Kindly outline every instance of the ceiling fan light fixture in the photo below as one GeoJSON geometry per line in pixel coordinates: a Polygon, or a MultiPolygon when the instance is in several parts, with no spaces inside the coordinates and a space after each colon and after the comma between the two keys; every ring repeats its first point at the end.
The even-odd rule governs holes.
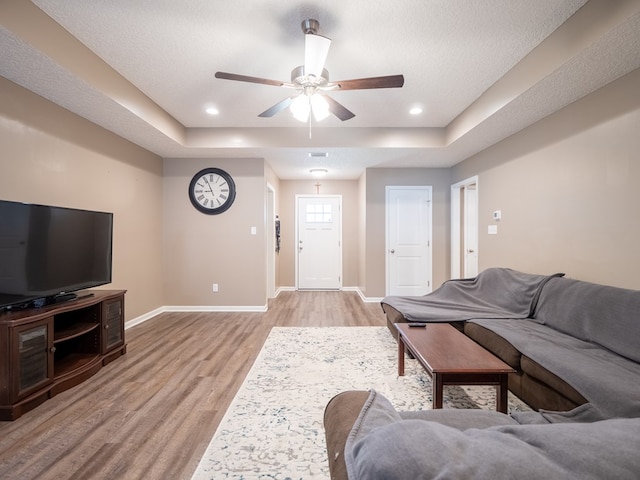
{"type": "Polygon", "coordinates": [[[317,122],[323,120],[330,115],[330,108],[326,99],[321,95],[315,93],[310,95],[304,94],[299,95],[291,102],[290,109],[294,117],[294,118],[302,122],[307,122],[311,113],[313,113],[314,118],[317,122]]]}
{"type": "Polygon", "coordinates": [[[323,96],[318,94],[315,94],[309,97],[309,102],[311,106],[311,110],[313,114],[316,121],[321,121],[328,117],[330,114],[329,104],[323,96]]]}
{"type": "Polygon", "coordinates": [[[302,122],[307,122],[310,112],[311,106],[308,98],[306,94],[301,94],[296,97],[290,105],[290,109],[295,119],[296,119],[302,122]]]}

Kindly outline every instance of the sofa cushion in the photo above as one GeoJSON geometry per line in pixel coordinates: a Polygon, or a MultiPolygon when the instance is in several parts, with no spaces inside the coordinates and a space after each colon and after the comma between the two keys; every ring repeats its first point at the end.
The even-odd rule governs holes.
{"type": "Polygon", "coordinates": [[[640,350],[639,346],[640,330],[640,291],[595,284],[572,279],[556,277],[549,280],[542,289],[533,317],[535,321],[582,340],[595,343],[636,362],[640,362],[640,350]]]}
{"type": "Polygon", "coordinates": [[[522,371],[539,381],[547,385],[557,392],[571,401],[576,405],[587,404],[587,400],[569,384],[524,354],[521,359],[521,365],[522,371]]]}
{"type": "Polygon", "coordinates": [[[398,412],[403,420],[421,420],[435,422],[454,428],[461,430],[465,430],[471,428],[485,428],[500,425],[518,424],[519,422],[515,420],[510,416],[500,412],[492,410],[470,409],[452,409],[444,408],[442,409],[398,412]]]}
{"type": "Polygon", "coordinates": [[[470,428],[464,431],[434,422],[421,420],[395,420],[384,411],[389,407],[382,402],[381,408],[384,413],[376,412],[379,394],[363,411],[348,438],[345,450],[345,456],[349,480],[380,479],[394,480],[444,478],[539,479],[557,478],[570,479],[599,479],[603,478],[636,479],[640,468],[640,458],[637,454],[637,440],[640,436],[640,419],[615,419],[592,423],[533,425],[504,425],[481,429],[470,428]]]}
{"type": "Polygon", "coordinates": [[[516,370],[520,370],[521,352],[510,343],[506,339],[487,328],[474,322],[467,322],[464,326],[464,333],[469,337],[498,357],[503,361],[516,370]]]}
{"type": "Polygon", "coordinates": [[[544,409],[565,412],[573,409],[586,402],[578,403],[569,399],[551,387],[526,373],[521,373],[519,385],[514,385],[512,381],[512,377],[509,377],[509,388],[513,393],[528,404],[534,410],[544,409]],[[512,385],[517,388],[512,389],[512,385]]]}
{"type": "Polygon", "coordinates": [[[529,320],[507,321],[501,320],[482,319],[473,321],[503,337],[523,354],[570,385],[586,399],[600,409],[608,417],[640,417],[640,391],[636,386],[640,377],[640,364],[610,351],[594,343],[584,341],[539,323],[529,320]]]}

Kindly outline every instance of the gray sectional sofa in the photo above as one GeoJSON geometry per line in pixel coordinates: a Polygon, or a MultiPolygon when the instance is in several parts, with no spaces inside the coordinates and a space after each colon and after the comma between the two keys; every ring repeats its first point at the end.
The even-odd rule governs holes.
{"type": "Polygon", "coordinates": [[[445,321],[457,323],[464,333],[496,355],[517,371],[509,376],[509,389],[534,409],[565,411],[589,402],[606,411],[605,415],[640,416],[640,389],[635,386],[640,383],[640,291],[595,284],[565,277],[561,274],[547,275],[533,275],[502,268],[493,268],[484,271],[473,279],[448,281],[431,294],[421,297],[387,297],[381,302],[391,328],[392,322],[405,321],[438,322],[445,321]]]}
{"type": "Polygon", "coordinates": [[[381,394],[374,392],[344,392],[330,402],[325,412],[325,424],[332,479],[390,478],[640,478],[640,390],[640,292],[567,278],[563,274],[534,275],[501,268],[484,270],[476,278],[449,281],[425,297],[386,297],[382,303],[392,333],[396,333],[393,322],[449,322],[515,369],[509,378],[509,389],[537,411],[505,415],[494,412],[458,410],[413,412],[396,412],[381,394]]]}

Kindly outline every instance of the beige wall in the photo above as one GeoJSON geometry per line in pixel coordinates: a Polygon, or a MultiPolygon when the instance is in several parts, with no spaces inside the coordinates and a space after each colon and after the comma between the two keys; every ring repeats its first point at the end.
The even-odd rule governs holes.
{"type": "Polygon", "coordinates": [[[437,287],[448,278],[449,266],[449,219],[450,169],[430,169],[408,168],[399,169],[379,168],[369,168],[366,172],[366,208],[364,225],[365,235],[365,277],[361,284],[365,297],[384,297],[386,293],[385,250],[385,208],[386,186],[432,186],[432,232],[433,238],[432,261],[433,287],[437,287]]]}
{"type": "Polygon", "coordinates": [[[162,201],[162,162],[160,158],[105,130],[0,77],[0,199],[114,212],[113,282],[102,289],[127,289],[125,314],[127,320],[144,314],[162,305],[161,235],[162,214],[158,206],[162,201]]]}
{"type": "MultiPolygon", "coordinates": [[[[343,279],[342,283],[344,287],[354,287],[358,285],[358,263],[359,259],[358,246],[358,218],[359,214],[358,185],[358,180],[344,180],[336,181],[320,179],[320,194],[331,195],[342,195],[343,279]]],[[[280,287],[295,287],[295,196],[302,194],[316,194],[316,179],[309,180],[280,180],[280,188],[279,213],[281,218],[282,238],[282,249],[280,255],[280,287]]]]}
{"type": "MultiPolygon", "coordinates": [[[[276,258],[276,286],[295,286],[295,194],[316,194],[315,181],[281,181],[262,159],[162,159],[0,77],[0,197],[5,199],[108,211],[115,213],[114,250],[114,282],[105,288],[127,288],[127,320],[164,305],[257,307],[266,305],[266,182],[275,188],[276,211],[282,220],[282,251],[276,258]],[[187,186],[194,173],[210,165],[226,169],[236,180],[239,194],[232,208],[222,215],[208,216],[197,212],[188,201],[187,186]],[[211,283],[219,283],[220,292],[211,293],[211,283]],[[257,235],[250,235],[251,226],[257,226],[257,235]]],[[[384,202],[386,185],[431,185],[433,189],[433,279],[435,288],[449,277],[449,185],[474,175],[479,175],[480,239],[479,252],[480,268],[503,266],[539,273],[562,271],[577,278],[640,290],[636,246],[640,233],[637,181],[640,177],[640,95],[640,69],[450,169],[368,169],[358,181],[321,180],[321,194],[340,194],[343,198],[343,286],[358,286],[368,298],[385,296],[384,236],[384,202]],[[492,211],[500,208],[504,214],[496,237],[486,234],[492,211]]]]}
{"type": "Polygon", "coordinates": [[[458,181],[475,174],[479,174],[479,222],[480,228],[479,261],[481,270],[491,266],[505,266],[529,272],[546,273],[561,271],[574,278],[640,290],[638,243],[640,236],[640,195],[638,191],[640,176],[640,69],[628,75],[453,168],[453,180],[458,181]],[[491,211],[502,209],[502,219],[498,224],[498,235],[487,235],[487,225],[492,223],[491,211]]]}
{"type": "Polygon", "coordinates": [[[266,185],[265,176],[265,162],[261,159],[164,159],[164,192],[162,204],[163,225],[164,297],[166,305],[175,306],[265,307],[266,303],[265,214],[266,185]],[[206,215],[196,210],[189,201],[188,188],[191,178],[200,170],[208,167],[218,167],[229,173],[233,178],[236,185],[236,199],[230,209],[220,215],[206,215]],[[219,286],[219,291],[214,293],[211,286],[216,282],[219,286]],[[251,235],[251,227],[256,227],[256,235],[251,235]]]}

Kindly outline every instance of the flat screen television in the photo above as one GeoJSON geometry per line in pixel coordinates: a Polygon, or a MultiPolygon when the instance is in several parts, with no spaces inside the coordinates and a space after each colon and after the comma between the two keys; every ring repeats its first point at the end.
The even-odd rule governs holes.
{"type": "Polygon", "coordinates": [[[109,213],[0,200],[0,310],[22,307],[36,307],[76,297],[76,291],[110,283],[112,279],[112,258],[113,214],[109,213]]]}

